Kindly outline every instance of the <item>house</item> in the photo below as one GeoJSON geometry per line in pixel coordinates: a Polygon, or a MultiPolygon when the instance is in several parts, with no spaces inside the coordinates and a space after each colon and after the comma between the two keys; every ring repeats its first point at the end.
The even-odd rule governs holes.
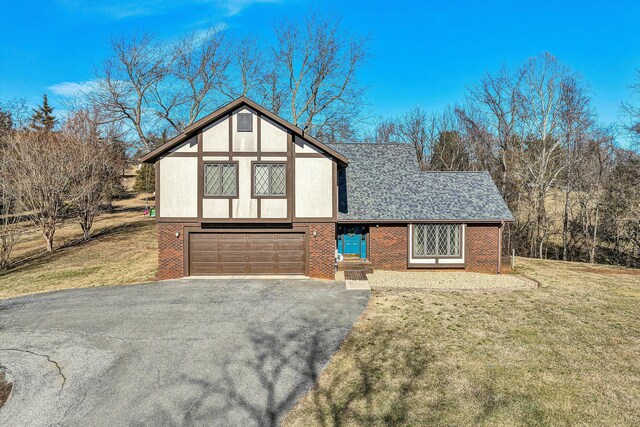
{"type": "Polygon", "coordinates": [[[360,259],[374,269],[406,270],[411,269],[453,269],[497,274],[501,267],[501,240],[503,224],[514,220],[490,176],[484,172],[425,172],[420,169],[413,146],[404,144],[323,143],[247,98],[241,97],[189,126],[180,135],[142,157],[141,161],[156,164],[156,216],[158,223],[159,279],[204,275],[299,275],[328,279],[334,279],[337,258],[360,259]]]}

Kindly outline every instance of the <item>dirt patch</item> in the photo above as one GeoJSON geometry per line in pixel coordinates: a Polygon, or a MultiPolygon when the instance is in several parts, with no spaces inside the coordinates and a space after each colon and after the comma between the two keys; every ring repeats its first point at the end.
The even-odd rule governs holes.
{"type": "Polygon", "coordinates": [[[8,382],[4,373],[0,371],[0,408],[2,408],[8,399],[11,393],[12,389],[12,383],[8,382]]]}

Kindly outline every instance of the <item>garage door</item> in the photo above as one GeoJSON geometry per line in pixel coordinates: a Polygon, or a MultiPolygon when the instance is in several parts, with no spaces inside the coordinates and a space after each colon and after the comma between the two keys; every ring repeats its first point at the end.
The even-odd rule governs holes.
{"type": "Polygon", "coordinates": [[[189,238],[189,275],[281,274],[289,274],[304,275],[306,264],[306,245],[304,233],[190,233],[189,238]]]}

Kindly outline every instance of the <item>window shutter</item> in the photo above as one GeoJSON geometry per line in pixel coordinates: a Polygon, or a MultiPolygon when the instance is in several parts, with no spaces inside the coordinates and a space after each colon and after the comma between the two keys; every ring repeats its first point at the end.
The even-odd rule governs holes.
{"type": "Polygon", "coordinates": [[[237,126],[238,133],[239,132],[252,132],[252,114],[250,113],[238,113],[237,116],[238,121],[237,126]]]}

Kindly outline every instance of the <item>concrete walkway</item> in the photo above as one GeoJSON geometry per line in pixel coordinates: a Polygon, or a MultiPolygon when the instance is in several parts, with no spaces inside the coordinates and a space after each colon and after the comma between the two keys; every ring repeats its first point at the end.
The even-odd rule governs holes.
{"type": "Polygon", "coordinates": [[[340,283],[308,280],[196,280],[185,279],[151,284],[71,290],[0,301],[0,363],[14,384],[12,396],[0,412],[0,425],[23,426],[68,425],[223,425],[228,426],[275,425],[283,414],[308,390],[364,309],[369,297],[369,291],[348,291],[340,283]]]}

